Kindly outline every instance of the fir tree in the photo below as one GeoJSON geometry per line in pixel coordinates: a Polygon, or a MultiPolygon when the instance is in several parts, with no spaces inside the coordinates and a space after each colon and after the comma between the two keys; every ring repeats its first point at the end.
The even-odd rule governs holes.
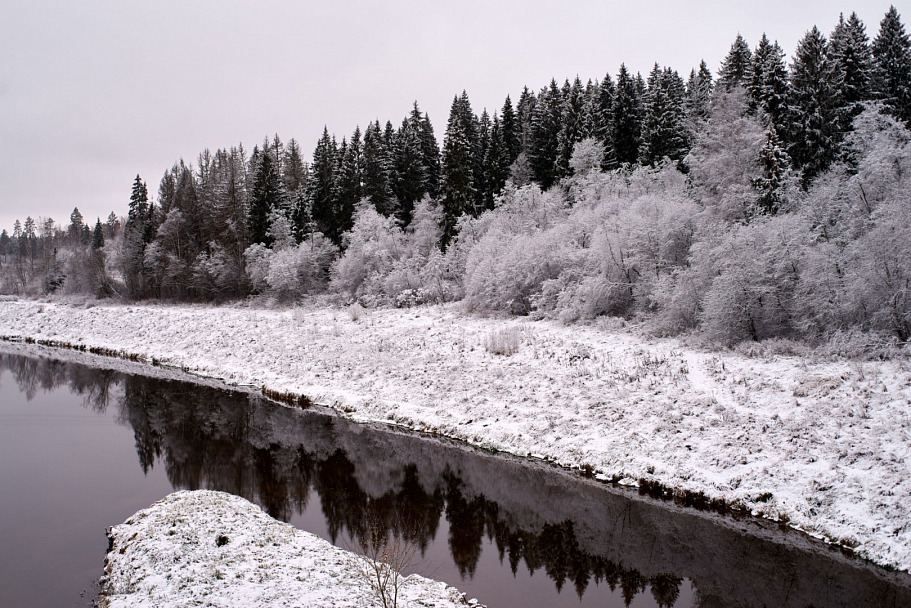
{"type": "Polygon", "coordinates": [[[778,135],[784,137],[786,142],[791,140],[787,138],[792,131],[791,118],[791,111],[789,107],[789,75],[784,59],[784,53],[776,41],[770,44],[761,52],[756,53],[761,56],[761,63],[754,65],[754,79],[751,83],[750,94],[753,107],[765,113],[778,135]]]}
{"type": "Polygon", "coordinates": [[[874,60],[874,87],[879,98],[883,99],[892,113],[907,124],[911,126],[911,40],[907,34],[896,9],[892,6],[881,22],[879,32],[872,45],[872,52],[874,60]]]}
{"type": "Polygon", "coordinates": [[[743,37],[738,33],[736,38],[730,49],[728,54],[722,63],[719,73],[718,84],[722,86],[729,91],[739,85],[745,85],[750,73],[752,55],[749,46],[743,37]]]}
{"type": "Polygon", "coordinates": [[[399,203],[398,219],[401,225],[405,226],[410,223],[415,203],[419,201],[426,191],[426,185],[428,180],[427,169],[424,160],[422,116],[416,101],[411,112],[403,121],[395,137],[395,164],[397,181],[394,186],[394,191],[399,203]]]}
{"type": "Polygon", "coordinates": [[[841,94],[846,107],[841,128],[844,132],[851,128],[851,122],[863,109],[862,102],[872,98],[873,58],[865,28],[855,12],[846,21],[842,14],[829,40],[828,55],[835,65],[835,69],[842,73],[841,94]]]}
{"type": "Polygon", "coordinates": [[[149,199],[146,185],[137,174],[133,184],[130,199],[122,249],[123,275],[128,295],[135,298],[142,297],[145,291],[144,270],[144,255],[147,244],[151,242],[151,236],[149,228],[151,224],[149,199]]]}

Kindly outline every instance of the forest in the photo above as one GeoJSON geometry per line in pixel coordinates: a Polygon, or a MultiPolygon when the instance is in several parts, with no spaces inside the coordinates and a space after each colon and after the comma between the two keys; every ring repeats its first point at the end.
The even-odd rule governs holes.
{"type": "Polygon", "coordinates": [[[460,300],[469,312],[553,318],[570,323],[607,315],[633,320],[664,336],[692,330],[721,343],[786,338],[814,344],[848,343],[869,349],[909,342],[911,329],[911,41],[894,6],[871,38],[858,15],[840,16],[828,37],[814,25],[797,44],[789,63],[778,43],[764,35],[753,47],[738,34],[714,76],[704,61],[685,76],[657,63],[645,77],[622,66],[598,80],[554,79],[538,90],[525,87],[515,103],[508,95],[499,110],[475,112],[466,92],[455,95],[440,147],[429,117],[416,101],[399,125],[374,120],[339,141],[326,127],[307,161],[298,141],[269,136],[249,151],[243,146],[201,152],[194,164],[180,160],[164,173],[154,198],[140,175],[133,182],[126,215],[88,220],[75,208],[68,224],[31,216],[0,233],[0,294],[39,296],[62,293],[140,301],[226,302],[251,297],[289,303],[316,297],[333,303],[399,307],[460,300]]]}

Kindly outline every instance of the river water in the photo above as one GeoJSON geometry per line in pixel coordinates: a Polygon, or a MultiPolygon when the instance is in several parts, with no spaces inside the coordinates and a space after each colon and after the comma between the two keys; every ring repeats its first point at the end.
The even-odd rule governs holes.
{"type": "Polygon", "coordinates": [[[0,608],[89,605],[96,590],[107,543],[104,531],[176,489],[214,489],[238,494],[262,506],[270,515],[353,550],[363,547],[376,532],[397,534],[415,549],[415,572],[446,581],[494,608],[504,607],[875,606],[911,607],[911,577],[870,567],[793,533],[782,532],[764,522],[711,515],[635,495],[544,464],[482,452],[451,441],[429,438],[379,425],[356,424],[325,413],[283,407],[249,392],[178,379],[177,374],[133,364],[32,347],[2,344],[0,356],[0,608]]]}

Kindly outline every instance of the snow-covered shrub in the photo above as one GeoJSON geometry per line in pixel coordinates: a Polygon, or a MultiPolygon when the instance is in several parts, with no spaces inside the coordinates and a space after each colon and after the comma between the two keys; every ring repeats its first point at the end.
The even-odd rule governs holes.
{"type": "Polygon", "coordinates": [[[335,246],[319,232],[315,232],[299,244],[276,251],[271,256],[265,279],[271,292],[281,299],[296,299],[308,294],[322,293],[328,284],[329,269],[337,253],[335,246]]]}
{"type": "Polygon", "coordinates": [[[513,326],[496,330],[487,335],[484,340],[484,346],[487,351],[493,354],[509,356],[518,352],[521,339],[521,330],[517,327],[513,326]]]}
{"type": "Polygon", "coordinates": [[[252,288],[256,292],[264,292],[268,287],[267,276],[269,272],[269,267],[273,251],[261,244],[253,244],[248,247],[244,253],[246,272],[252,288]]]}

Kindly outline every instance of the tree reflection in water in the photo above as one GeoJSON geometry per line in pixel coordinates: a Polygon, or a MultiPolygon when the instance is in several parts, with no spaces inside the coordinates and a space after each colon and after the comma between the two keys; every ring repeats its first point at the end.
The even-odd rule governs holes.
{"type": "Polygon", "coordinates": [[[506,558],[515,574],[521,563],[531,573],[543,569],[560,590],[570,580],[580,598],[592,580],[621,590],[627,603],[650,588],[659,606],[673,606],[683,579],[673,576],[648,577],[579,549],[571,522],[543,526],[539,531],[527,531],[507,524],[497,503],[479,495],[467,496],[458,473],[446,467],[431,488],[421,481],[414,462],[399,463],[391,473],[388,467],[391,454],[374,455],[385,463],[383,474],[393,483],[378,494],[362,488],[355,465],[341,446],[332,450],[339,420],[327,415],[294,412],[308,418],[307,440],[316,437],[314,449],[279,430],[273,437],[263,431],[273,427],[272,415],[289,413],[254,394],[123,373],[49,359],[0,354],[2,367],[11,371],[19,386],[28,396],[66,384],[91,409],[103,413],[112,405],[118,408],[118,420],[133,429],[139,465],[145,473],[162,463],[173,487],[184,489],[212,489],[236,494],[261,505],[271,516],[286,522],[306,508],[311,490],[317,492],[333,543],[343,535],[355,540],[354,546],[369,546],[372,534],[395,535],[416,546],[422,556],[436,536],[443,516],[449,523],[448,543],[452,559],[463,578],[475,575],[485,536],[498,548],[501,561],[506,558]]]}
{"type": "Polygon", "coordinates": [[[162,465],[172,486],[182,489],[213,489],[236,494],[261,505],[272,516],[285,522],[306,510],[314,490],[319,498],[330,537],[341,545],[368,547],[373,538],[398,538],[416,547],[422,557],[437,536],[444,516],[448,526],[448,549],[456,570],[465,578],[476,575],[483,546],[495,546],[501,563],[508,563],[515,577],[521,567],[532,573],[544,571],[559,591],[571,586],[580,599],[593,582],[619,592],[627,606],[644,593],[662,607],[673,606],[679,599],[684,578],[693,586],[699,606],[911,606],[911,581],[906,574],[886,572],[843,557],[799,536],[786,535],[757,521],[722,521],[648,500],[631,500],[625,495],[543,465],[494,456],[453,443],[388,429],[356,424],[334,416],[278,406],[256,394],[131,374],[0,351],[0,368],[10,370],[26,396],[65,384],[93,411],[104,412],[115,407],[117,421],[132,428],[139,464],[144,473],[162,465]]]}

